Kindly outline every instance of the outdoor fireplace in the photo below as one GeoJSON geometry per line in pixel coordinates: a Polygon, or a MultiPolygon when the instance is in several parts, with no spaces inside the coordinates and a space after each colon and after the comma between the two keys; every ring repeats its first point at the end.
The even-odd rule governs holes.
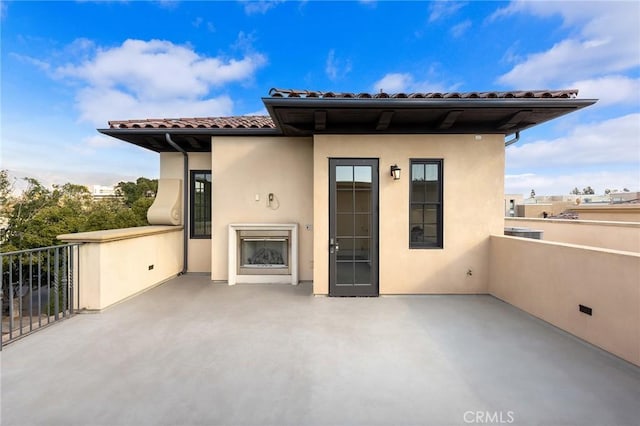
{"type": "Polygon", "coordinates": [[[237,247],[238,253],[237,262],[239,275],[260,275],[289,274],[290,231],[286,230],[239,230],[237,233],[238,243],[237,247]]]}
{"type": "Polygon", "coordinates": [[[229,225],[228,285],[233,285],[237,283],[283,283],[298,284],[298,225],[294,223],[244,223],[229,225]]]}

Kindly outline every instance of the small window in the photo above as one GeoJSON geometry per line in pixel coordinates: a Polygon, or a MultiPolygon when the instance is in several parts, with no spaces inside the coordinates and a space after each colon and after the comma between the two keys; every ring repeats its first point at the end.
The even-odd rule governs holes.
{"type": "Polygon", "coordinates": [[[410,217],[409,224],[410,240],[409,248],[443,248],[443,203],[442,160],[420,159],[411,160],[410,181],[410,217]]]}
{"type": "Polygon", "coordinates": [[[199,238],[211,238],[211,201],[212,197],[211,188],[212,179],[210,170],[192,170],[191,173],[190,216],[190,237],[194,239],[199,238]]]}

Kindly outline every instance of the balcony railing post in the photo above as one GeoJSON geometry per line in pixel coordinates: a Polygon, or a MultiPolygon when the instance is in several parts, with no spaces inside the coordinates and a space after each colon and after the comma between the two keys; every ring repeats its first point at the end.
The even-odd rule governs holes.
{"type": "Polygon", "coordinates": [[[37,296],[38,302],[38,327],[42,327],[42,301],[41,303],[42,295],[42,254],[38,252],[38,270],[37,274],[38,280],[37,278],[38,298],[37,296]]]}
{"type": "Polygon", "coordinates": [[[59,299],[58,295],[59,289],[59,248],[56,247],[54,250],[54,285],[53,289],[54,289],[53,293],[54,303],[54,319],[56,322],[59,318],[58,311],[59,313],[59,299]]]}
{"type": "Polygon", "coordinates": [[[9,257],[9,292],[8,296],[9,312],[9,338],[11,339],[13,338],[14,320],[14,300],[13,277],[13,257],[11,254],[9,257]]]}
{"type": "Polygon", "coordinates": [[[67,265],[68,256],[67,255],[68,247],[65,247],[62,251],[61,257],[62,257],[61,261],[62,277],[61,283],[62,287],[61,289],[62,299],[62,316],[63,318],[67,316],[67,305],[68,297],[67,293],[68,289],[68,263],[67,265]]]}
{"type": "Polygon", "coordinates": [[[3,342],[4,330],[3,326],[4,318],[4,264],[4,259],[0,256],[0,351],[2,350],[3,342]]]}
{"type": "Polygon", "coordinates": [[[23,273],[23,268],[22,255],[19,255],[18,258],[19,277],[18,286],[18,296],[17,296],[19,311],[18,313],[19,317],[19,335],[22,335],[23,329],[23,316],[22,295],[23,273]]]}
{"type": "Polygon", "coordinates": [[[68,246],[69,254],[69,258],[68,262],[69,270],[69,303],[70,315],[74,315],[74,258],[74,254],[75,246],[68,246]]]}
{"type": "Polygon", "coordinates": [[[29,252],[29,289],[27,293],[29,297],[29,331],[33,331],[33,252],[29,252]]]}
{"type": "Polygon", "coordinates": [[[52,269],[51,264],[51,249],[47,249],[46,253],[47,255],[47,323],[49,325],[52,312],[51,311],[52,302],[51,299],[51,273],[52,269]]]}

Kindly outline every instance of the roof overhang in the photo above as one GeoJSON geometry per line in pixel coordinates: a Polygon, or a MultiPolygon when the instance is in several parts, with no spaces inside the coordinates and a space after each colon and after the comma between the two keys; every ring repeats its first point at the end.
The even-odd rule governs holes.
{"type": "Polygon", "coordinates": [[[211,152],[211,140],[212,136],[268,136],[281,135],[282,133],[279,129],[273,128],[220,129],[176,128],[108,128],[97,130],[101,133],[156,152],[173,152],[177,151],[166,142],[165,136],[168,132],[179,147],[188,152],[211,152]]]}
{"type": "Polygon", "coordinates": [[[370,99],[320,98],[295,98],[270,97],[262,99],[269,113],[284,135],[297,136],[304,136],[316,134],[423,134],[446,133],[451,134],[486,133],[510,135],[594,104],[597,100],[593,99],[561,98],[534,98],[468,99],[398,99],[392,98],[370,99]]]}

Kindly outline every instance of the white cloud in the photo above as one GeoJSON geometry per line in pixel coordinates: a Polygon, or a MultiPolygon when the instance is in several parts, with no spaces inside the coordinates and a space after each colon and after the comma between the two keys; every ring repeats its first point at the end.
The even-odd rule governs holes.
{"type": "Polygon", "coordinates": [[[443,92],[448,91],[442,83],[435,83],[428,81],[417,81],[411,73],[388,73],[379,80],[375,82],[372,88],[373,93],[381,91],[388,93],[393,93],[432,92],[443,92]]]}
{"type": "Polygon", "coordinates": [[[98,135],[93,135],[85,138],[83,142],[89,147],[98,148],[118,146],[121,142],[114,138],[101,134],[96,134],[98,135]]]}
{"type": "Polygon", "coordinates": [[[156,99],[149,98],[141,99],[115,88],[88,87],[79,91],[76,99],[78,107],[81,112],[81,119],[92,123],[98,127],[106,127],[107,120],[116,120],[142,118],[171,118],[182,117],[227,116],[232,114],[233,108],[233,101],[227,96],[221,96],[202,100],[190,98],[156,99]]]}
{"type": "Polygon", "coordinates": [[[571,133],[566,136],[551,140],[542,140],[521,145],[515,144],[506,149],[506,170],[534,170],[542,168],[556,167],[567,168],[594,165],[617,165],[630,164],[640,168],[640,113],[635,113],[593,124],[582,125],[575,127],[571,133]]]}
{"type": "Polygon", "coordinates": [[[179,5],[180,1],[178,0],[157,0],[157,4],[162,8],[171,10],[177,8],[179,5]]]}
{"type": "Polygon", "coordinates": [[[471,28],[472,24],[471,20],[466,20],[464,21],[459,23],[453,26],[450,30],[451,35],[456,38],[458,38],[465,34],[466,31],[470,28],[471,28]]]}
{"type": "Polygon", "coordinates": [[[156,40],[147,41],[137,40],[127,40],[120,46],[97,50],[87,59],[78,64],[69,64],[56,68],[54,74],[57,78],[74,79],[83,86],[77,93],[76,100],[81,119],[103,127],[108,119],[157,117],[227,115],[232,112],[233,102],[225,95],[211,96],[211,91],[226,84],[250,80],[258,69],[266,63],[265,57],[257,53],[249,53],[238,59],[201,56],[189,47],[176,45],[168,41],[156,40]]]}
{"type": "Polygon", "coordinates": [[[26,55],[17,54],[12,52],[9,55],[22,62],[30,64],[36,67],[45,72],[50,70],[50,65],[48,62],[26,55]]]}
{"type": "Polygon", "coordinates": [[[358,2],[363,5],[374,8],[377,6],[377,0],[359,0],[358,2]]]}
{"type": "Polygon", "coordinates": [[[436,1],[431,3],[430,4],[429,11],[429,15],[428,22],[431,23],[439,20],[444,19],[455,14],[459,10],[466,5],[466,2],[444,1],[436,1]]]}
{"type": "Polygon", "coordinates": [[[633,105],[640,106],[640,78],[630,78],[625,76],[615,75],[611,75],[593,79],[578,81],[571,84],[571,87],[579,89],[579,97],[587,99],[596,99],[600,100],[593,106],[602,107],[612,105],[633,105]]]}
{"type": "Polygon", "coordinates": [[[330,80],[336,80],[345,77],[351,70],[351,60],[343,60],[336,58],[335,49],[331,49],[329,52],[327,57],[325,71],[330,80]]]}
{"type": "Polygon", "coordinates": [[[274,0],[270,1],[266,0],[243,0],[240,2],[244,4],[244,10],[247,15],[260,14],[264,14],[271,9],[277,6],[278,4],[283,2],[283,0],[274,0]]]}
{"type": "Polygon", "coordinates": [[[564,26],[573,30],[570,37],[560,41],[547,50],[527,55],[525,60],[519,63],[511,70],[499,78],[500,83],[513,87],[548,87],[566,84],[577,79],[583,80],[611,74],[615,74],[640,66],[640,27],[637,19],[640,14],[640,2],[549,2],[517,1],[498,11],[491,17],[490,21],[502,19],[517,13],[530,13],[535,16],[546,17],[557,15],[562,17],[564,26]]]}

